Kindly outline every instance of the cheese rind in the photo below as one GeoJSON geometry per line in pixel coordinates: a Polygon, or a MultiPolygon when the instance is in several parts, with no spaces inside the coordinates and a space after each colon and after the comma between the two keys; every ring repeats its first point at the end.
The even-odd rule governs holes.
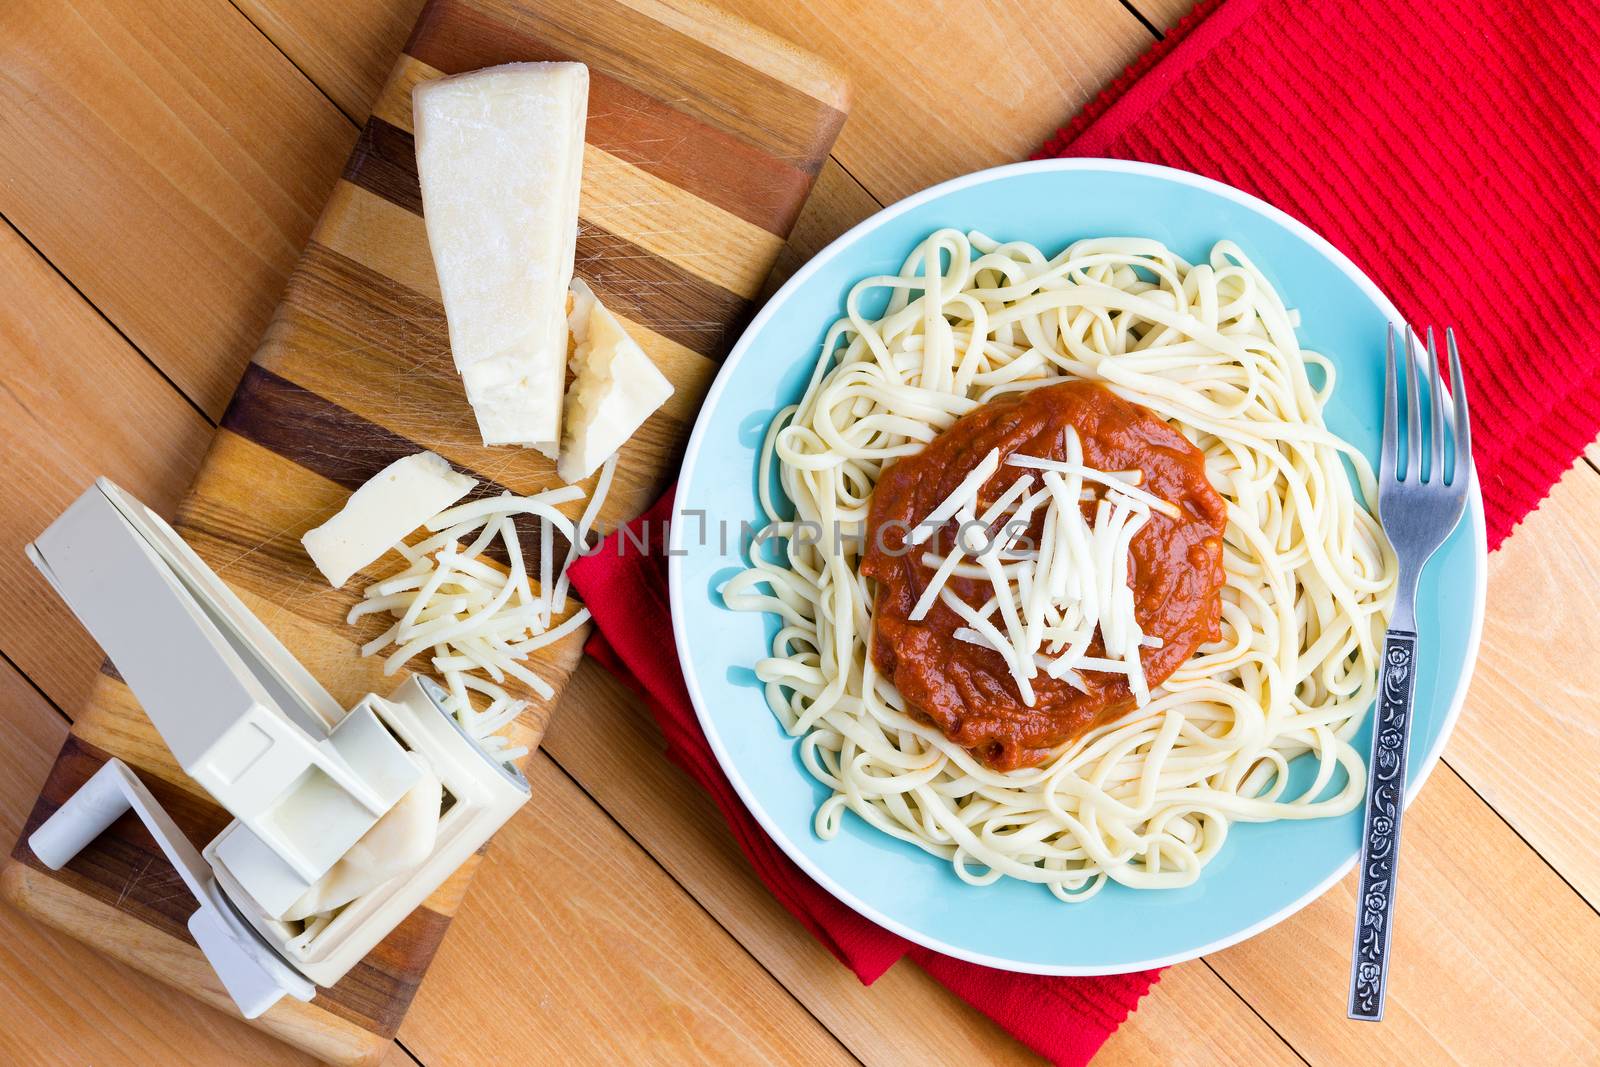
{"type": "Polygon", "coordinates": [[[564,309],[574,261],[589,74],[583,63],[512,63],[417,85],[413,91],[416,154],[427,232],[443,299],[453,357],[486,445],[517,444],[538,448],[554,458],[560,435],[567,338],[564,309]]]}
{"type": "Polygon", "coordinates": [[[378,559],[382,554],[435,515],[462,498],[476,486],[476,479],[454,472],[447,461],[433,452],[423,452],[397,459],[357,489],[333,518],[303,535],[302,542],[313,562],[335,588],[341,587],[356,572],[378,559]]]}
{"type": "Polygon", "coordinates": [[[575,345],[572,363],[576,375],[566,398],[566,422],[556,473],[569,484],[587,477],[630,438],[646,419],[672,395],[674,387],[581,278],[571,284],[572,302],[568,325],[575,345]]]}

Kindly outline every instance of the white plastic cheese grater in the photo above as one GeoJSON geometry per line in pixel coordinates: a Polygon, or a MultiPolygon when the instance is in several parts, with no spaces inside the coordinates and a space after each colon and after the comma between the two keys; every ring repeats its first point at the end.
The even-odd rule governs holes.
{"type": "Polygon", "coordinates": [[[429,679],[411,676],[388,699],[368,694],[346,712],[162,519],[103,477],[27,548],[27,554],[106,652],[185,771],[235,818],[199,855],[124,763],[112,759],[31,836],[28,844],[43,863],[58,869],[130,807],[140,815],[201,905],[188,926],[245,1017],[254,1019],[287,993],[304,1000],[339,980],[490,837],[530,797],[527,782],[516,768],[486,753],[441,706],[444,691],[429,679]]]}

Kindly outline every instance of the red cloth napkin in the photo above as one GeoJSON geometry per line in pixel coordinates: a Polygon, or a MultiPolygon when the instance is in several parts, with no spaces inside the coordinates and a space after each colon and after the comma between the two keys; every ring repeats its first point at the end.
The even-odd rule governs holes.
{"type": "MultiPolygon", "coordinates": [[[[1207,0],[1045,147],[1043,154],[1132,158],[1196,171],[1254,193],[1313,226],[1369,273],[1415,324],[1454,324],[1461,339],[1475,428],[1474,447],[1493,547],[1540,501],[1600,426],[1600,199],[1592,191],[1600,163],[1600,56],[1588,27],[1599,12],[1592,3],[1558,2],[1395,5],[1363,0],[1207,0]]],[[[814,884],[768,839],[743,806],[710,752],[685,690],[672,642],[663,549],[671,494],[642,517],[656,554],[616,540],[573,566],[572,581],[598,624],[587,650],[642,694],[665,733],[669,755],[710,793],[756,871],[782,904],[866,983],[904,955],[1056,1064],[1085,1064],[1156,979],[1156,972],[1098,978],[1050,978],[1004,973],[940,956],[871,924],[814,884]]]]}
{"type": "Polygon", "coordinates": [[[1475,0],[1439,5],[1347,0],[1206,0],[1044,148],[1040,155],[1112,157],[1158,163],[1200,173],[1255,194],[1313,227],[1368,273],[1414,324],[1454,325],[1461,345],[1491,549],[1543,498],[1600,428],[1600,195],[1600,51],[1593,35],[1600,8],[1593,0],[1475,0]]]}

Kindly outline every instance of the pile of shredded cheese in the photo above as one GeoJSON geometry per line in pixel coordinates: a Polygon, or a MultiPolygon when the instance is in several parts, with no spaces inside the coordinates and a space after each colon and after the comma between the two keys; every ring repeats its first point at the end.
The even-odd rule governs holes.
{"type": "Polygon", "coordinates": [[[388,613],[395,623],[361,648],[362,656],[385,655],[384,674],[393,674],[418,655],[426,655],[450,694],[445,706],[469,734],[500,760],[510,761],[528,753],[526,747],[511,747],[501,733],[528,705],[506,690],[507,678],[517,680],[545,700],[555,695],[551,686],[525,665],[532,653],[576,631],[590,616],[586,607],[567,615],[568,566],[582,552],[610,486],[616,463],[615,454],[602,467],[595,488],[576,525],[557,506],[582,499],[582,489],[570,485],[526,496],[506,494],[465,502],[442,511],[425,524],[431,536],[414,545],[395,545],[409,565],[368,587],[347,618],[353,624],[369,614],[388,613]],[[515,518],[530,515],[537,525],[540,547],[537,577],[528,573],[515,518]],[[556,532],[567,538],[570,547],[557,572],[554,560],[556,532]],[[498,540],[504,549],[510,568],[499,565],[485,553],[498,540]],[[485,708],[475,705],[474,694],[487,700],[485,708]]]}
{"type": "Polygon", "coordinates": [[[979,488],[1000,468],[999,450],[993,450],[907,537],[917,545],[952,518],[961,524],[949,554],[924,553],[921,561],[935,571],[908,618],[923,620],[937,598],[968,624],[953,631],[957,639],[992,649],[1004,657],[1026,705],[1035,706],[1032,680],[1039,670],[1084,691],[1080,670],[1126,674],[1138,707],[1151,698],[1139,655],[1142,647],[1160,647],[1160,638],[1146,638],[1137,622],[1131,584],[1130,545],[1152,510],[1176,515],[1173,505],[1138,488],[1142,471],[1104,472],[1085,466],[1078,434],[1068,426],[1066,462],[1015,454],[1005,465],[1039,472],[1043,485],[1034,490],[1034,474],[1023,474],[979,517],[975,513],[979,488]],[[971,606],[945,587],[950,576],[988,578],[995,593],[980,607],[971,606]],[[1041,505],[1045,507],[1037,546],[1025,537],[1041,505]],[[1098,631],[1106,656],[1085,654],[1098,631]],[[1084,517],[1083,500],[1096,500],[1092,519],[1084,517]]]}

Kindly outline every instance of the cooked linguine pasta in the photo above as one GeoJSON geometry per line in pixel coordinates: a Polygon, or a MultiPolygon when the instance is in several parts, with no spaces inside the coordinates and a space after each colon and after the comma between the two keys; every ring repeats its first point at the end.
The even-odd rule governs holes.
{"type": "Polygon", "coordinates": [[[800,403],[779,413],[765,439],[759,481],[768,544],[722,592],[729,608],[775,613],[782,620],[769,657],[755,665],[773,711],[799,743],[805,768],[833,793],[815,814],[818,835],[836,835],[847,811],[950,862],[960,878],[980,886],[1007,876],[1044,884],[1061,900],[1085,900],[1108,881],[1148,888],[1188,886],[1223,846],[1231,822],[1335,816],[1357,807],[1366,780],[1362,760],[1349,743],[1374,695],[1378,656],[1396,581],[1396,562],[1381,529],[1352,492],[1351,469],[1365,499],[1375,499],[1373,472],[1362,455],[1325,428],[1321,412],[1335,384],[1331,364],[1297,344],[1294,315],[1235,244],[1220,241],[1204,263],[1190,264],[1153,239],[1081,240],[1052,258],[1029,244],[942,229],[917,246],[898,275],[865,278],[852,289],[800,403]],[[998,395],[1064,380],[1089,379],[1156,413],[1204,452],[1206,476],[1227,504],[1220,641],[1205,644],[1136,708],[1063,746],[1038,765],[1003,773],[991,769],[911,710],[871,661],[873,582],[859,573],[868,509],[879,475],[894,460],[916,453],[957,419],[998,395]],[[1287,764],[1303,753],[1316,767],[1308,787],[1290,790],[1287,764]],[[870,294],[890,294],[882,315],[864,313],[870,294]]]}

